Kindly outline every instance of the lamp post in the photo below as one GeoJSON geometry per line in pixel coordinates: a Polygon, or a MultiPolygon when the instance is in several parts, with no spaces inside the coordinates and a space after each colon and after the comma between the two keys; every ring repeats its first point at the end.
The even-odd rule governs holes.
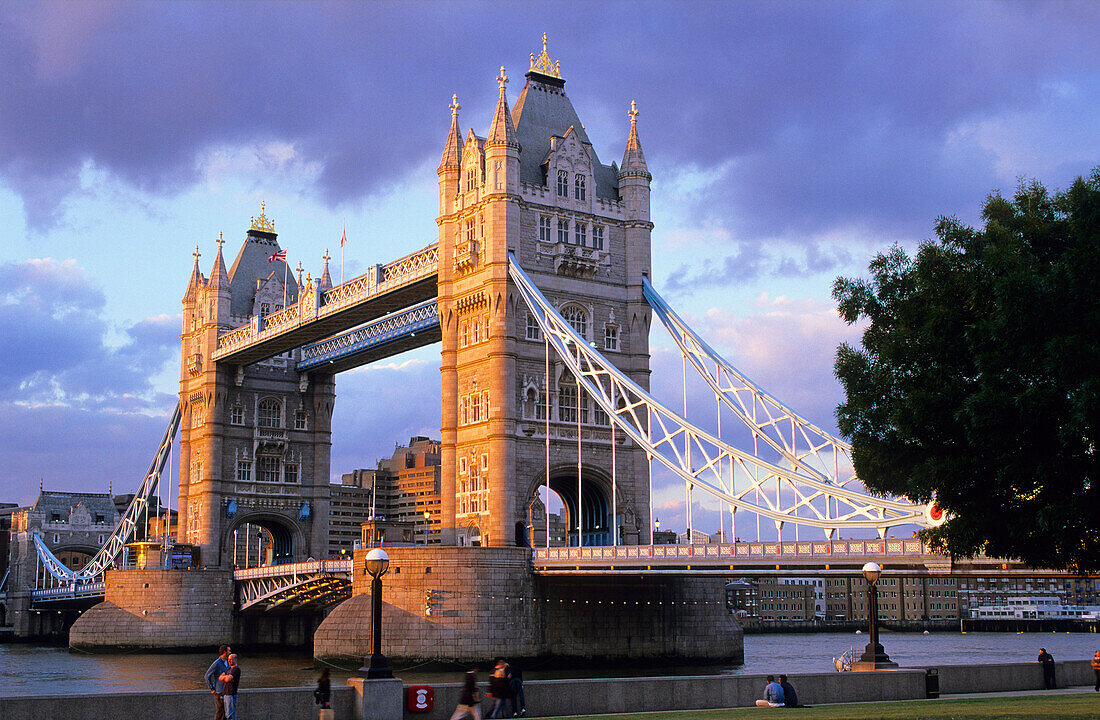
{"type": "Polygon", "coordinates": [[[360,668],[360,672],[365,672],[367,679],[392,678],[392,671],[388,667],[384,656],[381,651],[382,607],[381,594],[382,588],[381,577],[388,571],[389,559],[387,553],[380,548],[374,548],[367,553],[365,565],[367,573],[372,576],[371,597],[372,602],[371,623],[371,654],[366,666],[360,668]]]}
{"type": "Polygon", "coordinates": [[[882,570],[878,563],[868,562],[863,566],[862,571],[868,585],[869,611],[869,630],[870,638],[863,654],[858,661],[852,664],[852,670],[864,671],[899,667],[896,663],[891,660],[878,640],[878,619],[877,582],[881,576],[882,570]]]}

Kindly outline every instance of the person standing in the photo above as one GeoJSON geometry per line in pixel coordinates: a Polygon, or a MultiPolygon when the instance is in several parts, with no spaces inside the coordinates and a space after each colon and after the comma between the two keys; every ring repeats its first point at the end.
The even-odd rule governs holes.
{"type": "Polygon", "coordinates": [[[1091,661],[1091,665],[1094,671],[1095,677],[1095,691],[1100,692],[1100,650],[1097,650],[1094,655],[1091,661]]]}
{"type": "Polygon", "coordinates": [[[226,720],[237,720],[237,699],[239,683],[241,675],[241,670],[238,664],[238,659],[236,654],[228,654],[229,668],[221,677],[225,684],[223,697],[225,708],[225,716],[226,720]]]}
{"type": "Polygon", "coordinates": [[[224,689],[224,683],[220,676],[229,670],[228,656],[231,651],[228,645],[220,645],[219,650],[219,655],[209,667],[204,677],[215,700],[215,720],[225,720],[225,708],[223,699],[224,689]]]}
{"type": "Polygon", "coordinates": [[[1044,685],[1046,689],[1056,689],[1055,670],[1055,662],[1053,657],[1049,654],[1045,648],[1040,648],[1040,652],[1037,659],[1042,666],[1044,685]]]}
{"type": "Polygon", "coordinates": [[[517,667],[510,663],[506,663],[506,676],[509,680],[511,695],[511,706],[513,717],[520,717],[526,715],[526,710],[523,686],[522,671],[517,667]]]}
{"type": "Polygon", "coordinates": [[[481,694],[477,687],[475,670],[471,669],[466,673],[463,687],[455,711],[449,720],[459,720],[468,715],[475,720],[480,720],[480,710],[481,694]]]}

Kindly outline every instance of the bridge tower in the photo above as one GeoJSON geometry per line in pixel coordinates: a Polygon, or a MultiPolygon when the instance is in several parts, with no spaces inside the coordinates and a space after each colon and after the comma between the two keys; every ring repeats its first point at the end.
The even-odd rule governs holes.
{"type": "Polygon", "coordinates": [[[531,66],[514,108],[509,109],[505,68],[498,77],[499,96],[487,136],[460,132],[458,99],[453,97],[451,125],[439,168],[439,252],[438,297],[442,335],[442,544],[520,545],[545,539],[539,489],[548,482],[565,504],[571,544],[577,544],[578,515],[585,545],[612,544],[610,524],[618,521],[621,543],[649,542],[649,471],[646,453],[612,430],[608,419],[553,357],[548,358],[538,326],[507,278],[510,252],[580,334],[647,390],[649,385],[648,308],[642,296],[642,278],[650,273],[650,179],[636,129],[637,113],[632,104],[629,135],[622,168],[601,163],[564,89],[560,66],[549,58],[544,35],[541,55],[531,55],[531,66]]]}
{"type": "MultiPolygon", "coordinates": [[[[333,374],[296,372],[298,349],[243,367],[211,360],[218,345],[218,335],[296,305],[299,293],[316,294],[331,286],[326,262],[321,278],[302,281],[300,264],[297,279],[287,266],[271,221],[260,208],[231,267],[227,271],[219,233],[217,253],[209,279],[201,274],[197,247],[195,263],[183,301],[180,390],[182,414],[179,469],[178,540],[202,547],[202,565],[232,568],[236,532],[246,524],[263,528],[271,562],[324,557],[328,539],[328,497],[331,414],[335,397],[333,374]]],[[[253,538],[236,538],[237,542],[257,541],[253,538]]]]}

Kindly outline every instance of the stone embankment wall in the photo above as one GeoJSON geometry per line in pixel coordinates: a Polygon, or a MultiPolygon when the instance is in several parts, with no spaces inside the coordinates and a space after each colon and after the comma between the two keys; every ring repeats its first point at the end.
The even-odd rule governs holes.
{"type": "MultiPolygon", "coordinates": [[[[391,659],[481,662],[502,656],[519,659],[546,656],[591,660],[706,661],[737,663],[743,661],[742,629],[726,610],[723,579],[675,577],[535,577],[530,566],[530,551],[522,548],[389,547],[390,571],[383,579],[383,653],[391,659]]],[[[314,656],[327,660],[360,662],[370,649],[370,576],[365,573],[363,550],[355,553],[352,597],[334,609],[314,634],[314,656]]]]}
{"type": "Polygon", "coordinates": [[[105,601],[89,609],[73,624],[69,634],[70,647],[93,651],[144,649],[211,648],[232,640],[233,580],[230,570],[168,570],[158,569],[111,570],[106,573],[105,601]]]}
{"type": "MultiPolygon", "coordinates": [[[[763,693],[763,676],[709,676],[528,681],[524,684],[529,717],[626,712],[697,709],[752,706],[763,693]]],[[[0,697],[5,720],[34,720],[45,717],[63,717],[69,720],[158,716],[180,720],[209,720],[212,695],[201,691],[163,693],[94,694],[70,696],[0,697]]],[[[877,672],[806,674],[790,676],[803,703],[814,705],[833,703],[922,699],[926,697],[924,668],[877,672]]],[[[1043,676],[1037,663],[938,667],[941,693],[984,692],[1041,689],[1043,676]]],[[[332,703],[337,720],[396,718],[403,712],[405,720],[447,720],[456,706],[461,684],[449,683],[434,685],[434,709],[427,713],[411,713],[397,706],[396,698],[384,708],[363,700],[373,696],[358,679],[356,687],[333,688],[332,703]]],[[[311,687],[276,689],[241,689],[238,713],[254,720],[315,717],[311,687]]],[[[1060,686],[1091,686],[1095,678],[1088,661],[1057,662],[1057,677],[1060,686]]]]}

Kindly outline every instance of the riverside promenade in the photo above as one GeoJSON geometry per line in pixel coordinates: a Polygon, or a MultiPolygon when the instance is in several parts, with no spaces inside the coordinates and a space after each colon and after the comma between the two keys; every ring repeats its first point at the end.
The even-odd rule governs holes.
{"type": "MultiPolygon", "coordinates": [[[[693,676],[529,681],[524,684],[529,717],[570,716],[670,710],[692,710],[751,707],[762,694],[765,679],[761,676],[693,676]]],[[[179,720],[208,720],[211,712],[211,694],[203,691],[0,697],[0,712],[5,720],[30,720],[47,717],[62,717],[68,720],[97,720],[108,717],[145,717],[151,715],[179,720]]],[[[790,675],[803,703],[811,705],[858,702],[915,700],[929,697],[925,668],[904,668],[892,671],[802,674],[790,675]]],[[[434,707],[425,713],[408,711],[407,688],[399,679],[368,681],[352,679],[345,688],[333,688],[332,704],[337,720],[447,720],[455,707],[461,687],[460,683],[433,684],[434,707]]],[[[953,695],[1042,690],[1042,670],[1037,662],[972,666],[938,666],[939,693],[953,695]]],[[[238,713],[248,720],[288,720],[316,717],[311,688],[241,689],[238,713]]],[[[1058,662],[1056,671],[1059,687],[1092,686],[1095,677],[1088,661],[1058,662]]]]}

